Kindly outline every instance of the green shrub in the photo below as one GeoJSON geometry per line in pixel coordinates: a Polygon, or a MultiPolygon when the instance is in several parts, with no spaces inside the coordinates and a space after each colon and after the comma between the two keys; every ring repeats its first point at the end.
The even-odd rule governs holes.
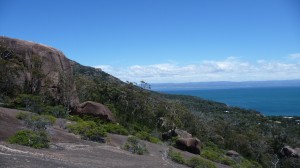
{"type": "Polygon", "coordinates": [[[107,133],[104,127],[100,126],[99,126],[93,121],[84,121],[80,122],[75,123],[77,124],[69,125],[68,128],[72,133],[81,135],[82,138],[85,139],[98,142],[105,142],[104,138],[103,137],[107,136],[107,133]]]}
{"type": "Polygon", "coordinates": [[[149,141],[150,136],[149,133],[145,132],[146,131],[142,131],[138,132],[134,135],[137,137],[141,139],[149,141]]]}
{"type": "Polygon", "coordinates": [[[46,129],[47,126],[52,125],[55,121],[57,119],[51,116],[39,115],[29,115],[29,117],[25,118],[25,122],[28,127],[34,130],[42,130],[46,129]]]}
{"type": "Polygon", "coordinates": [[[172,137],[169,142],[171,146],[175,146],[176,144],[177,139],[178,141],[178,136],[174,137],[172,137]]]}
{"type": "Polygon", "coordinates": [[[239,164],[233,165],[234,168],[239,168],[241,167],[245,168],[243,167],[248,168],[262,168],[262,166],[258,163],[254,161],[250,161],[244,158],[241,158],[241,160],[239,164]]]}
{"type": "Polygon", "coordinates": [[[22,120],[26,119],[29,115],[28,113],[23,112],[19,112],[18,114],[17,112],[16,118],[22,120]]]}
{"type": "Polygon", "coordinates": [[[152,130],[150,129],[146,126],[145,125],[145,124],[136,123],[132,123],[128,124],[127,122],[127,126],[125,123],[124,125],[128,127],[130,133],[132,134],[136,134],[138,132],[143,132],[141,131],[149,132],[152,130]]]}
{"type": "Polygon", "coordinates": [[[104,138],[102,138],[107,136],[107,133],[105,129],[101,127],[95,127],[87,131],[83,134],[83,137],[88,140],[99,142],[105,142],[104,138]]]}
{"type": "Polygon", "coordinates": [[[203,159],[203,158],[198,157],[194,157],[192,158],[187,161],[187,165],[193,168],[217,168],[215,164],[212,162],[208,160],[203,159]]]}
{"type": "Polygon", "coordinates": [[[143,155],[143,154],[148,152],[148,151],[145,144],[141,142],[139,138],[134,136],[129,136],[126,143],[125,144],[123,148],[126,150],[127,150],[135,154],[143,155]]]}
{"type": "Polygon", "coordinates": [[[216,162],[231,166],[237,165],[236,164],[236,162],[224,154],[225,152],[217,147],[216,145],[210,144],[209,145],[205,147],[201,153],[201,155],[202,157],[213,161],[216,162]]]}
{"type": "Polygon", "coordinates": [[[118,124],[115,124],[109,123],[104,125],[103,125],[107,132],[112,133],[123,135],[127,135],[129,134],[127,129],[122,126],[118,124]]]}
{"type": "Polygon", "coordinates": [[[68,116],[68,119],[72,121],[81,122],[83,121],[83,119],[76,115],[72,115],[68,116]]]}
{"type": "Polygon", "coordinates": [[[172,148],[171,150],[170,148],[168,155],[171,160],[177,163],[182,164],[186,164],[186,162],[184,158],[182,157],[181,153],[177,152],[173,152],[172,148]]]}
{"type": "Polygon", "coordinates": [[[8,142],[11,143],[18,144],[26,146],[29,146],[35,148],[48,148],[49,146],[49,142],[48,137],[46,133],[47,132],[42,131],[36,132],[29,130],[20,130],[22,131],[18,131],[16,134],[9,138],[8,142]]]}
{"type": "Polygon", "coordinates": [[[106,122],[101,119],[100,118],[89,115],[81,115],[83,116],[79,116],[85,121],[93,121],[98,124],[104,124],[102,123],[106,122]]]}
{"type": "Polygon", "coordinates": [[[69,114],[68,113],[66,109],[61,105],[57,105],[59,106],[47,106],[43,109],[43,113],[47,114],[52,115],[58,118],[67,118],[69,114]]]}
{"type": "Polygon", "coordinates": [[[141,131],[137,133],[134,135],[143,140],[145,140],[153,143],[157,143],[162,142],[157,138],[152,136],[148,133],[144,131],[141,131]]]}
{"type": "Polygon", "coordinates": [[[201,154],[201,156],[210,160],[218,162],[221,162],[222,156],[223,154],[215,152],[216,151],[209,150],[205,149],[207,150],[203,150],[201,154]]]}
{"type": "Polygon", "coordinates": [[[20,94],[13,100],[10,106],[17,108],[19,108],[36,113],[41,114],[43,110],[43,104],[40,96],[37,96],[29,94],[20,94]]]}
{"type": "Polygon", "coordinates": [[[55,123],[56,119],[56,118],[50,115],[40,115],[32,114],[21,112],[17,114],[16,117],[17,118],[24,121],[28,128],[32,129],[33,130],[40,130],[47,129],[45,128],[49,125],[53,125],[55,123]]]}
{"type": "Polygon", "coordinates": [[[69,124],[68,129],[72,132],[76,134],[83,134],[87,131],[91,129],[96,127],[97,126],[95,122],[91,121],[84,121],[82,122],[77,122],[76,124],[70,125],[69,124]]]}
{"type": "Polygon", "coordinates": [[[153,143],[157,143],[155,144],[160,143],[161,143],[161,140],[158,138],[152,136],[149,138],[149,142],[153,143]]]}
{"type": "Polygon", "coordinates": [[[220,163],[227,165],[232,166],[236,164],[236,162],[230,158],[229,158],[225,156],[222,158],[221,159],[220,163]]]}
{"type": "Polygon", "coordinates": [[[52,126],[56,121],[56,118],[54,116],[50,115],[42,115],[39,117],[44,118],[49,121],[52,126]]]}

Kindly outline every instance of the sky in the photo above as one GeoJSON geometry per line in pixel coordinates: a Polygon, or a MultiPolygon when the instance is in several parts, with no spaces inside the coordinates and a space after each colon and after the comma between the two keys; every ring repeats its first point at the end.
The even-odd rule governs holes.
{"type": "Polygon", "coordinates": [[[99,68],[125,81],[137,82],[143,80],[149,83],[167,83],[217,81],[244,81],[267,80],[285,80],[300,79],[300,0],[161,0],[42,0],[0,0],[0,35],[36,42],[54,47],[64,52],[67,57],[81,64],[99,68]]]}

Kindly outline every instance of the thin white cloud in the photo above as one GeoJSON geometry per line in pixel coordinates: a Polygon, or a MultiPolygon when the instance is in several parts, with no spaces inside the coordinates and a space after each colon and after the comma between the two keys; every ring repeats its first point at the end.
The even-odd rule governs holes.
{"type": "Polygon", "coordinates": [[[295,54],[291,54],[290,53],[289,58],[296,59],[300,59],[300,53],[293,53],[295,54]]]}
{"type": "Polygon", "coordinates": [[[135,65],[127,67],[119,68],[121,67],[113,67],[109,65],[101,65],[96,67],[100,68],[104,71],[115,76],[124,81],[128,81],[137,82],[143,80],[149,83],[181,82],[190,82],[213,81],[240,81],[263,80],[277,80],[300,79],[300,63],[289,63],[269,61],[263,60],[259,60],[255,63],[253,63],[242,61],[234,57],[229,57],[225,60],[217,61],[209,60],[203,61],[197,64],[181,65],[174,63],[167,63],[148,65],[144,66],[140,65],[135,65]]]}

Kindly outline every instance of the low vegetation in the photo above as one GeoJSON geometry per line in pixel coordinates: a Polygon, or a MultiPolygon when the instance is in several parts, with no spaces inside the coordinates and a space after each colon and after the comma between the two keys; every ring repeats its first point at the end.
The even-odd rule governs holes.
{"type": "Polygon", "coordinates": [[[217,168],[217,166],[212,162],[208,160],[206,160],[200,157],[193,157],[187,161],[187,165],[190,167],[195,168],[217,168]]]}
{"type": "Polygon", "coordinates": [[[119,124],[112,123],[108,123],[96,118],[88,116],[81,116],[83,117],[75,116],[70,116],[69,119],[76,122],[75,124],[68,125],[67,127],[72,133],[80,135],[83,139],[99,142],[105,142],[104,137],[106,137],[108,132],[109,133],[113,133],[123,135],[129,135],[128,130],[119,124]]]}
{"type": "Polygon", "coordinates": [[[49,140],[46,132],[42,131],[23,130],[20,130],[14,135],[8,139],[9,144],[10,143],[22,145],[31,147],[36,148],[48,148],[49,146],[49,140]]]}
{"type": "Polygon", "coordinates": [[[129,136],[126,142],[123,147],[125,150],[130,151],[130,152],[135,154],[142,155],[146,153],[148,153],[147,147],[146,147],[145,143],[144,143],[137,137],[133,136],[129,136]]]}
{"type": "Polygon", "coordinates": [[[181,153],[177,152],[175,152],[170,148],[168,153],[168,157],[173,161],[180,164],[186,164],[186,162],[181,153]]]}
{"type": "Polygon", "coordinates": [[[180,152],[175,152],[170,148],[168,155],[171,160],[175,162],[180,164],[184,164],[190,167],[195,168],[216,168],[216,165],[212,162],[208,160],[206,160],[200,157],[193,157],[189,159],[185,159],[180,152]]]}
{"type": "Polygon", "coordinates": [[[141,132],[138,132],[134,135],[137,137],[143,140],[150,141],[148,142],[155,143],[160,143],[161,141],[159,138],[155,137],[148,133],[144,131],[139,131],[141,132]]]}
{"type": "Polygon", "coordinates": [[[21,145],[28,146],[35,148],[48,148],[49,146],[49,139],[46,131],[47,127],[55,123],[56,119],[56,118],[50,115],[41,115],[25,112],[21,112],[16,115],[16,117],[26,123],[26,127],[31,130],[21,130],[19,131],[14,135],[7,140],[9,141],[7,142],[21,145]]]}
{"type": "Polygon", "coordinates": [[[16,118],[17,118],[24,121],[27,127],[33,130],[44,130],[49,126],[54,124],[56,120],[56,118],[50,115],[40,115],[29,113],[21,112],[17,114],[16,118]]]}
{"type": "Polygon", "coordinates": [[[258,168],[262,167],[260,164],[254,161],[250,161],[241,156],[234,157],[230,157],[225,155],[226,151],[224,150],[219,149],[218,147],[212,144],[209,145],[211,146],[205,146],[203,150],[202,149],[201,157],[208,159],[212,161],[230,166],[235,167],[253,167],[258,168]]]}
{"type": "Polygon", "coordinates": [[[105,142],[104,138],[107,134],[107,131],[103,128],[105,127],[97,125],[94,121],[82,121],[80,122],[76,122],[78,123],[74,124],[67,126],[67,127],[72,133],[80,135],[83,139],[99,142],[105,142]]]}
{"type": "Polygon", "coordinates": [[[119,124],[107,123],[105,124],[103,124],[104,129],[108,132],[111,133],[123,135],[127,135],[129,134],[128,130],[119,124]]]}
{"type": "Polygon", "coordinates": [[[38,114],[51,115],[57,118],[67,118],[69,114],[65,107],[61,105],[53,105],[53,102],[52,102],[45,97],[39,95],[25,94],[21,94],[16,97],[17,98],[12,99],[8,105],[9,107],[13,107],[19,109],[32,112],[38,114]]]}

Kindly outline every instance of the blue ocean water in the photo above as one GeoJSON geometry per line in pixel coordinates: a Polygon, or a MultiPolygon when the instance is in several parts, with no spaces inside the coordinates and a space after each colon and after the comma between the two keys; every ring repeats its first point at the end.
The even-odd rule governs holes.
{"type": "Polygon", "coordinates": [[[266,88],[247,88],[225,89],[218,89],[196,90],[187,90],[165,91],[161,91],[165,93],[197,96],[205,99],[212,100],[225,103],[227,105],[240,107],[248,109],[254,109],[266,115],[271,115],[294,116],[300,116],[300,87],[270,87],[266,88]]]}

